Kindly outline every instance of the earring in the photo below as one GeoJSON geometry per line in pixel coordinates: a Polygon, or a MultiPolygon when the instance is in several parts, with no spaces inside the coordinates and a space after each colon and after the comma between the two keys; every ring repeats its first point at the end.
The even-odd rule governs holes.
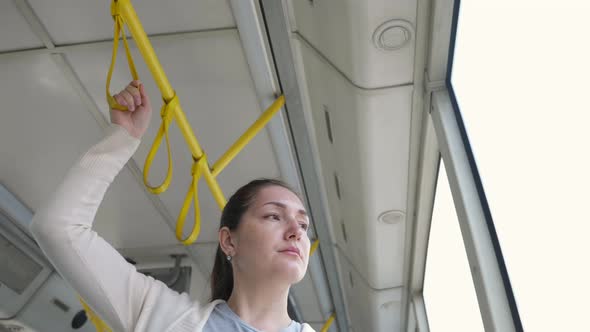
{"type": "Polygon", "coordinates": [[[229,262],[231,262],[232,258],[232,256],[228,255],[226,256],[228,257],[226,257],[229,262]]]}

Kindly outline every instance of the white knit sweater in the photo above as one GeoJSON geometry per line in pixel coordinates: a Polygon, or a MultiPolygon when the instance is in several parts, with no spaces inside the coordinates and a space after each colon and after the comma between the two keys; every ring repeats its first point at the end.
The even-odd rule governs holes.
{"type": "MultiPolygon", "coordinates": [[[[129,264],[112,246],[91,229],[94,217],[108,187],[139,146],[140,140],[130,136],[124,128],[112,123],[107,131],[105,138],[88,150],[69,171],[52,197],[36,212],[30,229],[41,248],[60,274],[79,294],[100,317],[115,331],[186,332],[201,332],[218,300],[204,305],[191,301],[186,293],[180,294],[170,289],[161,282],[137,272],[133,265],[129,264]]],[[[304,324],[303,332],[314,332],[308,324],[304,324]]]]}

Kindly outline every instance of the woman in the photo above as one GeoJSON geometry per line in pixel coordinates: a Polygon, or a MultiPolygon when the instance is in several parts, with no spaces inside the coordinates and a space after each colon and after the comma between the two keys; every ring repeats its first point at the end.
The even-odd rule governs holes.
{"type": "Polygon", "coordinates": [[[307,268],[310,245],[307,231],[309,221],[303,205],[298,196],[279,180],[255,180],[239,189],[229,200],[222,214],[218,248],[211,280],[212,302],[203,305],[191,301],[186,293],[180,294],[168,288],[161,282],[139,273],[113,248],[91,229],[94,217],[108,187],[136,150],[149,124],[152,108],[143,86],[139,81],[134,81],[114,97],[118,103],[127,107],[129,111],[110,110],[111,124],[104,139],[87,151],[70,170],[54,195],[34,216],[31,231],[42,249],[59,272],[114,331],[161,331],[177,332],[258,331],[309,332],[314,330],[309,326],[292,321],[287,314],[287,302],[290,285],[302,280],[307,268]]]}

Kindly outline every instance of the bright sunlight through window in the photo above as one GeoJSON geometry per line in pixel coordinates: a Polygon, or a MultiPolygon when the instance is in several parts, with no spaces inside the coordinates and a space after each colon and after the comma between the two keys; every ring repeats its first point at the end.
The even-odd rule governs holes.
{"type": "Polygon", "coordinates": [[[452,77],[452,82],[482,180],[504,256],[523,326],[526,331],[590,331],[589,309],[590,287],[590,155],[590,107],[588,102],[590,69],[590,2],[586,0],[543,1],[535,0],[462,1],[458,29],[452,77]]]}

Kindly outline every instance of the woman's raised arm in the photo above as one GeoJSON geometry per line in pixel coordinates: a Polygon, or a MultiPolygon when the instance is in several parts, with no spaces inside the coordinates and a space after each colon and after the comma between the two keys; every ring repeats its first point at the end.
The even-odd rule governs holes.
{"type": "MultiPolygon", "coordinates": [[[[35,214],[31,226],[31,231],[43,251],[58,271],[72,286],[96,313],[111,326],[114,331],[134,331],[139,325],[149,331],[168,325],[191,306],[190,300],[186,294],[181,295],[169,289],[162,283],[137,272],[116,250],[92,229],[92,224],[98,208],[109,186],[136,150],[145,128],[131,128],[135,123],[132,117],[140,115],[136,106],[134,114],[121,115],[129,122],[112,123],[103,139],[91,148],[75,163],[54,193],[35,214]],[[157,325],[152,324],[154,319],[153,314],[157,309],[158,313],[157,325]],[[173,306],[160,306],[159,302],[174,302],[173,306]]],[[[142,121],[149,118],[149,110],[144,109],[142,121]]],[[[142,126],[147,126],[147,122],[142,122],[142,126]]]]}

